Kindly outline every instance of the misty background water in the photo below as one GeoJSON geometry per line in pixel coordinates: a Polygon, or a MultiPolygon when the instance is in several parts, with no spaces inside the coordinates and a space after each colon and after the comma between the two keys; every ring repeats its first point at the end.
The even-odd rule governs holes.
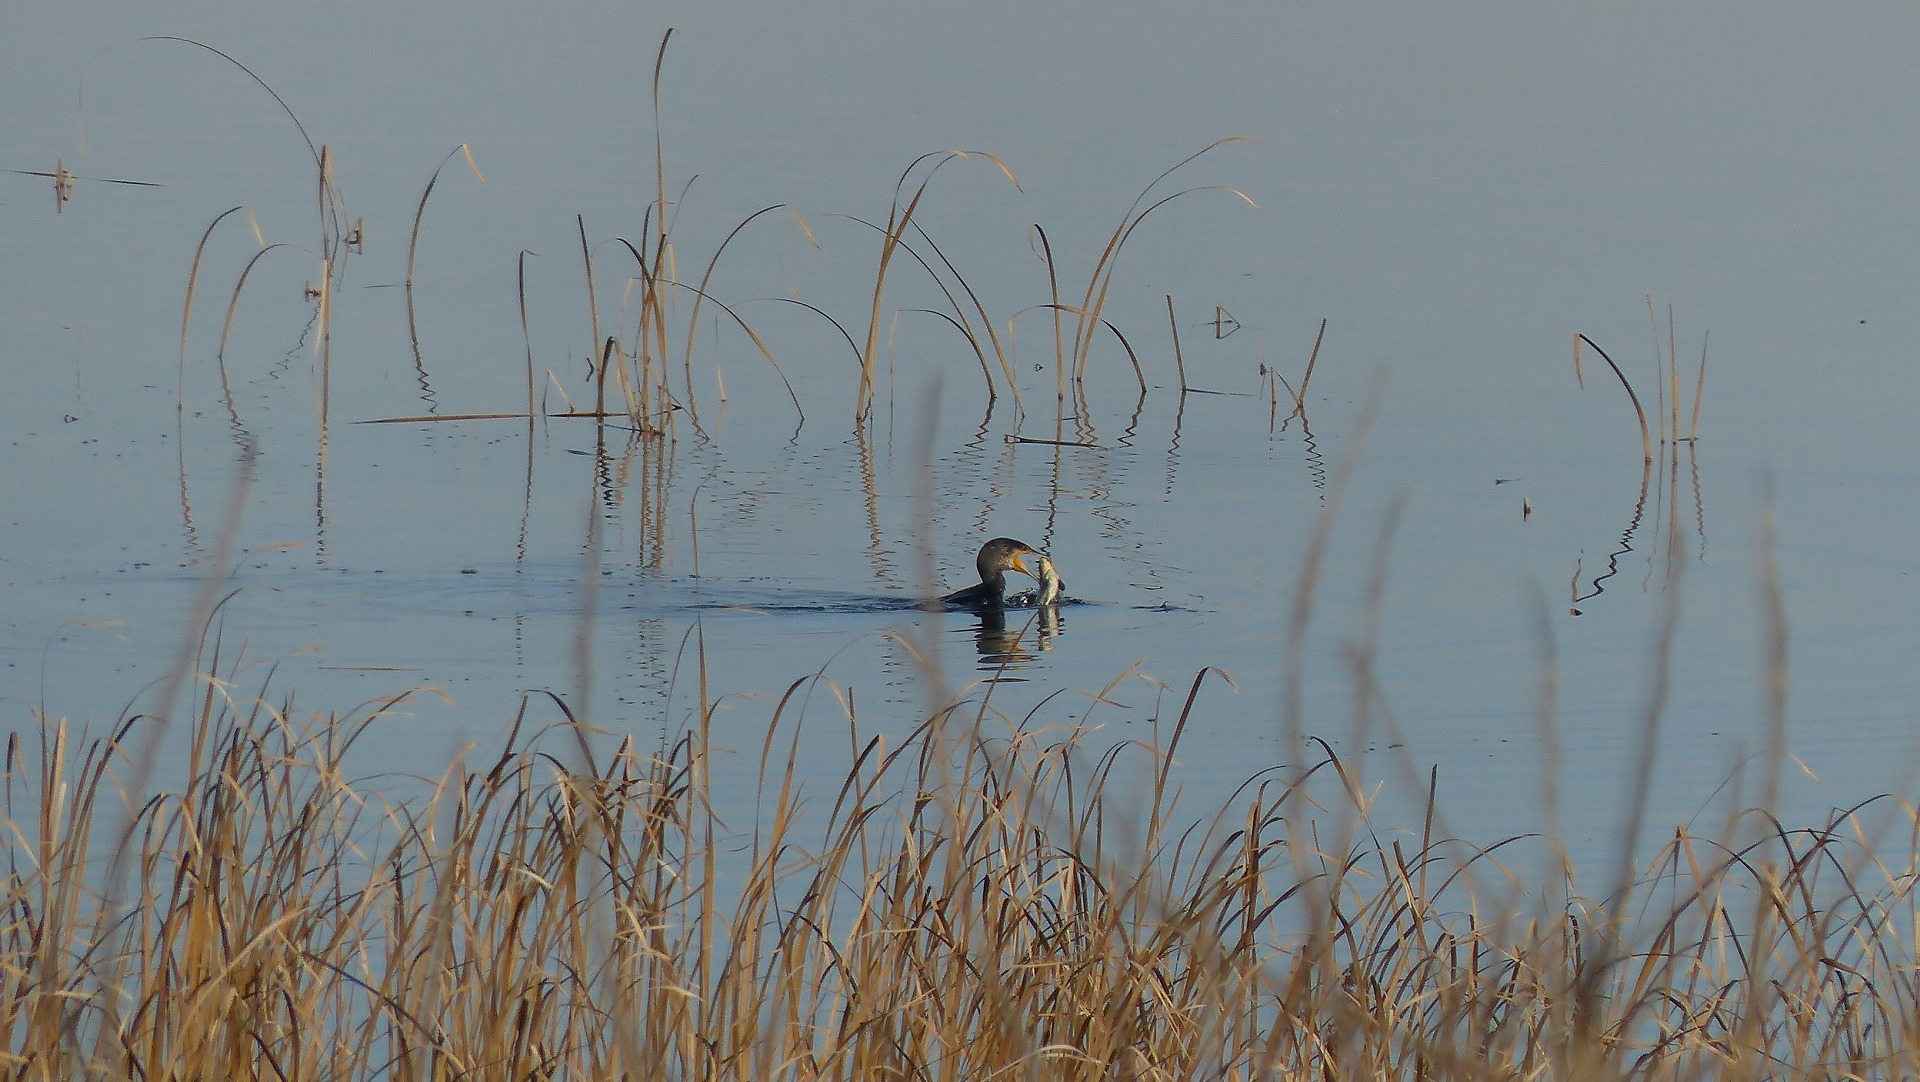
{"type": "MultiPolygon", "coordinates": [[[[368,736],[384,770],[434,774],[463,743],[496,741],[527,690],[563,695],[612,738],[670,739],[696,710],[698,644],[743,802],[777,697],[816,671],[850,695],[862,730],[906,732],[937,694],[1008,668],[987,702],[1015,725],[1090,723],[1145,740],[1210,665],[1180,756],[1188,798],[1203,807],[1286,756],[1286,641],[1314,528],[1349,460],[1301,657],[1300,722],[1386,788],[1383,821],[1409,823],[1433,766],[1452,828],[1482,842],[1562,821],[1576,855],[1606,855],[1618,839],[1675,574],[1679,615],[1649,806],[1653,836],[1682,821],[1710,827],[1757,795],[1766,706],[1763,518],[1770,514],[1790,642],[1785,819],[1803,824],[1882,792],[1910,796],[1920,686],[1909,600],[1916,535],[1913,136],[1920,100],[1898,53],[1913,16],[1893,7],[1810,14],[1619,6],[1570,14],[1491,4],[1441,12],[1121,5],[1078,11],[817,9],[402,13],[375,6],[267,12],[213,5],[15,9],[0,18],[0,314],[9,384],[0,527],[0,670],[11,729],[32,730],[35,710],[104,722],[147,704],[211,568],[244,446],[255,447],[222,626],[307,709],[341,710],[415,684],[443,688],[368,736]],[[708,289],[761,335],[781,371],[711,307],[674,389],[688,402],[668,441],[599,457],[588,421],[354,422],[524,408],[529,353],[548,409],[590,401],[591,328],[578,221],[594,246],[602,334],[633,331],[621,238],[644,240],[655,191],[653,58],[669,26],[658,126],[681,279],[693,282],[731,229],[767,206],[729,245],[708,289]],[[872,297],[880,223],[908,164],[943,149],[988,151],[940,168],[917,220],[993,315],[1015,356],[1022,410],[987,385],[925,270],[895,266],[883,306],[884,365],[870,424],[855,426],[855,355],[823,311],[860,338],[872,297]],[[1093,347],[1086,413],[1057,418],[1048,282],[1031,227],[1042,226],[1072,301],[1131,201],[1165,169],[1231,135],[1154,192],[1184,191],[1128,239],[1105,313],[1140,355],[1146,393],[1114,336],[1093,347]],[[1002,533],[1050,550],[1075,596],[1056,633],[983,643],[978,621],[899,607],[929,588],[964,584],[978,543],[1002,533]],[[1685,386],[1710,331],[1699,443],[1663,455],[1643,505],[1640,442],[1625,395],[1592,354],[1576,384],[1569,342],[1582,331],[1621,362],[1651,411],[1670,313],[1685,386]],[[313,156],[287,111],[232,62],[160,34],[212,45],[265,80],[327,154],[361,244],[335,271],[323,442],[313,304],[322,238],[313,156]],[[406,324],[406,244],[429,177],[457,147],[424,209],[412,290],[419,357],[406,324]],[[194,248],[219,213],[239,205],[209,239],[181,366],[180,315],[194,248]],[[1326,320],[1303,423],[1269,395],[1301,372],[1326,320]],[[226,338],[224,389],[215,355],[229,298],[260,246],[226,338]],[[1371,640],[1376,699],[1358,722],[1354,688],[1371,640]],[[1388,574],[1376,630],[1365,599],[1381,551],[1388,574]],[[1180,396],[1165,298],[1172,296],[1188,384],[1180,396]],[[1560,747],[1557,807],[1546,808],[1550,734],[1560,747]],[[1549,730],[1539,696],[1549,657],[1557,680],[1549,730]],[[55,169],[75,174],[70,201],[55,200],[55,169]]],[[[830,787],[849,754],[844,709],[823,687],[804,703],[808,776],[830,787]]]]}

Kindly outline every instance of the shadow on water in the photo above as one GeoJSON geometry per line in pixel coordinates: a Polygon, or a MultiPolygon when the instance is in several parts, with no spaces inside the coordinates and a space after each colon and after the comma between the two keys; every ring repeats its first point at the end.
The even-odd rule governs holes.
{"type": "Polygon", "coordinates": [[[1036,605],[1033,590],[1010,596],[1006,605],[970,609],[961,607],[929,608],[926,602],[902,596],[827,593],[773,600],[748,598],[716,599],[709,596],[691,606],[694,612],[768,617],[878,614],[920,612],[943,613],[953,619],[944,631],[952,635],[971,635],[979,658],[979,667],[984,671],[1023,666],[1037,660],[1038,654],[1052,649],[1054,640],[1064,632],[1061,608],[1087,606],[1092,603],[1065,597],[1049,605],[1036,605]]]}
{"type": "MultiPolygon", "coordinates": [[[[929,602],[904,595],[875,595],[871,593],[838,593],[827,591],[795,597],[767,597],[742,591],[728,598],[728,592],[702,587],[700,600],[683,607],[710,612],[744,612],[769,616],[776,614],[847,612],[921,612],[929,609],[929,602]]],[[[1074,604],[1093,604],[1087,601],[1065,597],[1045,607],[1033,602],[1033,590],[1008,596],[1003,606],[986,606],[978,611],[1005,619],[1007,612],[1030,612],[1074,604]]],[[[930,612],[975,612],[972,607],[949,604],[945,608],[934,601],[930,612]]]]}

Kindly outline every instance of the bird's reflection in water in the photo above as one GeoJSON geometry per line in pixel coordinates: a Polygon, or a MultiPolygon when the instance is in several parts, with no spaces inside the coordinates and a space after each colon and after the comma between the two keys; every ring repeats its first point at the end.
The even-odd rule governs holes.
{"type": "Polygon", "coordinates": [[[1009,621],[1007,609],[995,606],[981,610],[976,636],[980,668],[989,670],[1023,666],[1036,660],[1038,653],[1052,649],[1052,640],[1063,630],[1057,605],[1045,605],[1032,610],[1016,611],[1017,620],[1009,621]],[[1030,646],[1025,640],[1030,632],[1032,637],[1030,646]]]}

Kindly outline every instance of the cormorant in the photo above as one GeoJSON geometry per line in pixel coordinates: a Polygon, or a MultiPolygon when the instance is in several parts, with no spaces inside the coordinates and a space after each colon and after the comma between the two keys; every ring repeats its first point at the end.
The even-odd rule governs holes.
{"type": "Polygon", "coordinates": [[[1010,538],[1000,537],[988,541],[980,549],[975,561],[981,583],[947,594],[939,600],[947,607],[978,610],[999,608],[1004,604],[1006,592],[1005,572],[1010,570],[1019,572],[1035,580],[1041,587],[1042,597],[1050,592],[1057,595],[1060,584],[1046,556],[1025,543],[1010,538]]]}

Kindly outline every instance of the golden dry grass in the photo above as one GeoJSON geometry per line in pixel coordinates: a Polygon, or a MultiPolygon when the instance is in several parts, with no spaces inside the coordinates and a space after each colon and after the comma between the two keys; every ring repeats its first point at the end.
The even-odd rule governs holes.
{"type": "Polygon", "coordinates": [[[707,734],[697,729],[658,755],[627,742],[596,758],[569,718],[524,739],[525,712],[498,749],[454,762],[432,783],[349,776],[355,744],[398,699],[344,717],[302,715],[291,701],[242,696],[211,647],[183,773],[149,798],[128,790],[149,718],[92,739],[53,719],[8,737],[4,799],[11,834],[0,953],[11,1078],[1475,1078],[1902,1077],[1918,1071],[1914,882],[1920,820],[1902,808],[1903,831],[1873,846],[1850,814],[1810,831],[1774,827],[1740,848],[1677,831],[1616,905],[1583,899],[1568,881],[1521,882],[1490,854],[1423,834],[1376,833],[1356,779],[1331,755],[1306,775],[1255,777],[1220,809],[1181,809],[1169,764],[1187,719],[1147,743],[1100,748],[1086,729],[1023,732],[985,710],[942,710],[897,744],[857,735],[857,762],[836,793],[802,792],[783,704],[770,715],[758,820],[723,826],[709,782],[707,734]]]}

